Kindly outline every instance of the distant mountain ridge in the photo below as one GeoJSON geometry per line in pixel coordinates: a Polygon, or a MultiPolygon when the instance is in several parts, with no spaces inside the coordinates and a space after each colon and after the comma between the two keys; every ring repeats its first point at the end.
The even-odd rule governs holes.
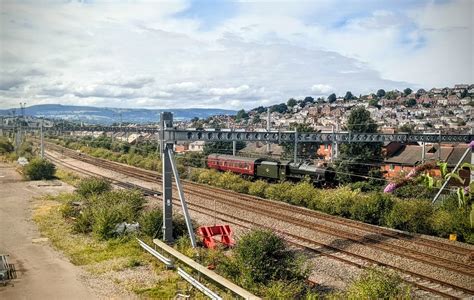
{"type": "MultiPolygon", "coordinates": [[[[78,121],[97,124],[108,124],[121,122],[140,123],[145,123],[158,122],[160,113],[164,111],[172,112],[176,120],[189,120],[195,117],[204,118],[215,115],[235,115],[236,111],[231,110],[206,108],[172,109],[141,109],[119,108],[84,106],[78,106],[55,104],[46,104],[44,105],[38,105],[30,106],[25,108],[25,115],[30,116],[69,120],[70,121],[78,121]]],[[[17,115],[21,113],[20,108],[10,109],[0,110],[0,115],[6,116],[11,115],[14,109],[17,115]]]]}

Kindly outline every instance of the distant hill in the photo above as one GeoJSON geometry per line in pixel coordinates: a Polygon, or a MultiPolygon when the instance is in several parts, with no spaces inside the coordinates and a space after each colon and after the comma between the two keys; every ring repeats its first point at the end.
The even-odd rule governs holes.
{"type": "MultiPolygon", "coordinates": [[[[149,123],[159,121],[159,114],[163,111],[169,111],[173,113],[175,120],[189,120],[195,117],[201,118],[206,118],[213,115],[235,115],[236,111],[231,110],[198,108],[182,109],[135,109],[109,108],[86,106],[76,106],[56,104],[49,104],[45,105],[38,105],[26,107],[25,111],[25,115],[30,116],[69,120],[70,121],[80,121],[88,123],[101,124],[109,124],[120,121],[120,113],[123,122],[138,123],[149,123]]],[[[9,115],[14,109],[7,109],[5,110],[0,110],[0,115],[9,115]]],[[[20,114],[20,109],[16,108],[16,115],[20,114]]]]}

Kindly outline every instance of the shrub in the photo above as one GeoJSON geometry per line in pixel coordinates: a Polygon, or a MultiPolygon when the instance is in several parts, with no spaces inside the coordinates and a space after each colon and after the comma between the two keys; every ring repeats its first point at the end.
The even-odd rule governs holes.
{"type": "Polygon", "coordinates": [[[290,203],[297,205],[300,205],[307,206],[317,194],[316,190],[315,189],[311,183],[304,181],[303,181],[291,187],[290,192],[289,190],[290,199],[290,203]]]}
{"type": "Polygon", "coordinates": [[[116,190],[101,194],[91,199],[90,204],[93,209],[102,209],[103,207],[111,209],[115,207],[120,211],[121,221],[134,222],[139,218],[141,211],[145,202],[145,199],[140,191],[134,190],[116,190]]]}
{"type": "Polygon", "coordinates": [[[265,197],[265,191],[267,187],[268,189],[269,184],[266,182],[262,180],[258,180],[254,182],[253,182],[249,185],[248,192],[251,196],[252,195],[260,197],[265,197]]]}
{"type": "Polygon", "coordinates": [[[363,197],[360,197],[354,201],[353,206],[350,208],[351,218],[357,220],[374,224],[379,225],[383,224],[385,217],[392,208],[394,203],[393,199],[390,195],[386,195],[379,193],[373,193],[363,197]]]}
{"type": "Polygon", "coordinates": [[[198,182],[210,185],[212,185],[216,182],[219,177],[220,174],[215,170],[205,170],[201,171],[198,178],[198,182]]]}
{"type": "Polygon", "coordinates": [[[10,141],[8,139],[0,137],[0,154],[5,154],[10,153],[14,151],[14,147],[10,141]]]}
{"type": "Polygon", "coordinates": [[[79,206],[74,206],[73,203],[76,199],[73,198],[68,201],[60,206],[60,211],[63,217],[66,218],[75,218],[79,217],[81,211],[79,206]]]}
{"type": "Polygon", "coordinates": [[[255,284],[265,284],[273,280],[282,280],[289,281],[306,279],[309,273],[304,261],[301,257],[297,256],[295,252],[289,249],[283,240],[271,231],[258,229],[250,232],[242,236],[234,249],[234,259],[240,274],[239,281],[246,287],[251,287],[255,284]]]}
{"type": "Polygon", "coordinates": [[[351,299],[410,299],[410,288],[404,285],[402,280],[396,273],[386,270],[383,271],[375,268],[371,268],[364,271],[358,279],[350,285],[345,294],[342,298],[351,299]]]}
{"type": "Polygon", "coordinates": [[[328,191],[320,194],[321,195],[313,205],[318,209],[330,214],[337,215],[345,217],[349,217],[351,213],[350,212],[354,202],[358,200],[361,196],[358,191],[351,191],[349,187],[343,187],[332,191],[328,191]]]}
{"type": "Polygon", "coordinates": [[[116,236],[114,230],[117,224],[124,221],[125,218],[119,208],[113,206],[111,207],[107,206],[102,205],[94,207],[93,213],[93,219],[92,230],[95,235],[100,239],[108,239],[116,236]]]}
{"type": "Polygon", "coordinates": [[[137,191],[118,190],[120,191],[113,191],[100,194],[94,194],[91,198],[86,201],[84,208],[77,217],[73,227],[74,231],[82,233],[87,233],[91,231],[100,239],[106,239],[117,236],[114,231],[117,224],[123,222],[131,223],[136,221],[139,217],[143,205],[145,200],[141,193],[137,191]]]}
{"type": "Polygon", "coordinates": [[[432,229],[438,236],[443,237],[448,237],[452,233],[457,234],[458,240],[467,242],[470,238],[470,236],[474,233],[470,226],[469,214],[470,214],[469,210],[465,209],[460,209],[457,205],[457,201],[456,197],[449,197],[448,199],[444,200],[442,204],[435,209],[430,221],[432,229]]]}
{"type": "Polygon", "coordinates": [[[374,185],[373,183],[365,181],[359,181],[349,185],[353,190],[357,190],[357,189],[363,192],[377,191],[381,189],[380,186],[381,185],[374,185]]]}
{"type": "Polygon", "coordinates": [[[265,198],[281,201],[290,202],[291,198],[290,191],[293,186],[291,183],[287,182],[282,182],[284,183],[273,184],[269,185],[265,190],[265,198]]]}
{"type": "Polygon", "coordinates": [[[18,150],[18,155],[20,156],[24,156],[28,158],[30,158],[32,157],[33,149],[33,144],[30,142],[23,142],[20,146],[18,150]]]}
{"type": "Polygon", "coordinates": [[[24,167],[24,174],[31,180],[38,180],[47,179],[45,180],[53,179],[56,170],[54,164],[46,160],[37,158],[32,160],[24,167]]]}
{"type": "Polygon", "coordinates": [[[94,221],[93,218],[92,210],[90,208],[88,209],[81,210],[73,225],[73,231],[77,233],[88,233],[92,231],[92,225],[94,221]]]}
{"type": "Polygon", "coordinates": [[[144,212],[139,219],[140,229],[141,232],[152,238],[155,238],[162,235],[162,231],[163,217],[162,211],[158,209],[155,209],[150,211],[144,212]]]}
{"type": "Polygon", "coordinates": [[[395,202],[393,208],[387,216],[385,222],[390,227],[411,232],[430,233],[430,220],[433,210],[430,202],[425,200],[417,200],[400,200],[395,202]]]}
{"type": "Polygon", "coordinates": [[[198,182],[199,180],[200,175],[202,171],[203,170],[197,169],[192,169],[190,173],[188,175],[188,179],[194,182],[198,182]]]}
{"type": "Polygon", "coordinates": [[[76,191],[78,194],[84,197],[88,197],[93,195],[97,195],[111,190],[111,186],[109,182],[108,182],[103,179],[95,178],[96,177],[91,177],[89,178],[85,178],[81,180],[78,184],[76,191]]]}
{"type": "Polygon", "coordinates": [[[417,182],[409,182],[409,183],[403,186],[396,189],[393,193],[396,196],[403,199],[414,199],[412,198],[421,199],[431,199],[433,198],[435,194],[435,190],[429,188],[417,182]]]}

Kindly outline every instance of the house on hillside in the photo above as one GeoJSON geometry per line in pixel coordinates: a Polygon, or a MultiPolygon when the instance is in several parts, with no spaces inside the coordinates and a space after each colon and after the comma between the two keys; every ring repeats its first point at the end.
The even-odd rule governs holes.
{"type": "MultiPolygon", "coordinates": [[[[392,178],[411,171],[415,167],[423,162],[423,147],[419,145],[402,145],[402,147],[394,148],[388,153],[383,165],[382,170],[387,178],[392,178]]],[[[448,168],[452,169],[458,162],[469,145],[464,144],[454,145],[442,145],[440,149],[436,143],[431,145],[426,145],[425,148],[424,162],[433,161],[442,161],[448,163],[448,168]]],[[[440,172],[438,168],[434,168],[436,169],[430,170],[430,174],[437,176],[440,176],[440,172]]],[[[468,178],[470,173],[468,172],[461,172],[462,177],[468,178]]],[[[463,162],[470,162],[470,157],[466,157],[463,162]]]]}
{"type": "Polygon", "coordinates": [[[188,151],[191,152],[203,152],[205,143],[204,141],[195,141],[190,143],[189,144],[188,151]]]}

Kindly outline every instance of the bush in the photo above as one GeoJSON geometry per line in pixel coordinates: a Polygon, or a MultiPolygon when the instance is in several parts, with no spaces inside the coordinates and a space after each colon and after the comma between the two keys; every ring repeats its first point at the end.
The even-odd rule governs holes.
{"type": "Polygon", "coordinates": [[[14,151],[14,147],[11,142],[7,139],[6,138],[0,137],[0,154],[5,154],[10,153],[14,151]]]}
{"type": "Polygon", "coordinates": [[[347,187],[343,187],[335,190],[322,193],[319,198],[312,200],[316,202],[312,204],[312,207],[323,211],[330,214],[337,215],[345,217],[350,217],[351,213],[351,209],[354,204],[361,196],[359,192],[350,190],[351,189],[347,187]]]}
{"type": "Polygon", "coordinates": [[[145,203],[145,199],[140,191],[136,190],[117,190],[104,193],[92,198],[90,202],[93,209],[105,207],[111,209],[114,207],[118,208],[122,221],[126,221],[130,223],[136,221],[140,217],[140,213],[145,203]]]}
{"type": "Polygon", "coordinates": [[[309,273],[307,268],[304,267],[305,263],[302,257],[297,256],[295,252],[289,249],[283,240],[271,231],[258,229],[246,234],[241,237],[233,251],[236,266],[239,271],[239,280],[242,285],[246,287],[252,287],[256,284],[265,284],[271,281],[276,280],[292,281],[293,280],[302,280],[306,279],[309,273]]]}
{"type": "Polygon", "coordinates": [[[390,227],[406,231],[422,233],[430,233],[431,230],[430,221],[433,211],[432,207],[430,202],[425,200],[397,200],[394,205],[393,208],[387,216],[384,223],[390,227]]]}
{"type": "Polygon", "coordinates": [[[396,189],[393,193],[396,196],[403,199],[414,199],[412,198],[419,199],[431,199],[433,198],[435,194],[435,190],[429,188],[419,183],[415,182],[409,182],[409,183],[403,186],[396,189]]]}
{"type": "Polygon", "coordinates": [[[214,170],[204,170],[200,172],[198,178],[197,182],[202,183],[209,185],[213,185],[216,182],[220,175],[217,171],[213,169],[214,170]]]}
{"type": "Polygon", "coordinates": [[[45,180],[53,179],[56,170],[54,164],[48,161],[43,159],[36,158],[32,160],[24,167],[24,174],[31,180],[38,180],[47,179],[45,180]]]}
{"type": "Polygon", "coordinates": [[[156,238],[162,235],[162,231],[163,217],[162,210],[155,209],[150,211],[144,212],[139,219],[140,229],[141,232],[152,238],[156,238]]]}
{"type": "Polygon", "coordinates": [[[410,288],[404,285],[402,279],[394,272],[372,268],[364,271],[358,279],[350,285],[342,298],[347,299],[410,299],[410,288]]]}
{"type": "Polygon", "coordinates": [[[273,184],[269,185],[265,190],[265,198],[282,201],[286,202],[290,202],[291,198],[290,192],[292,187],[294,185],[288,182],[282,182],[284,183],[273,184]]]}
{"type": "Polygon", "coordinates": [[[108,206],[101,205],[94,207],[93,213],[93,219],[92,230],[95,235],[100,239],[108,239],[116,236],[114,230],[117,224],[126,220],[119,208],[115,206],[110,207],[108,206]]]}
{"type": "Polygon", "coordinates": [[[248,192],[251,196],[252,195],[259,197],[265,197],[265,191],[267,187],[268,189],[269,184],[266,182],[262,180],[258,180],[254,182],[253,182],[249,185],[248,192]]]}
{"type": "Polygon", "coordinates": [[[290,203],[297,205],[307,206],[311,202],[313,198],[317,196],[317,192],[316,190],[311,183],[304,181],[303,181],[291,187],[291,188],[289,192],[290,199],[290,203]]]}
{"type": "Polygon", "coordinates": [[[470,226],[470,221],[469,217],[470,211],[466,209],[460,209],[458,206],[456,197],[452,196],[445,200],[443,202],[439,207],[436,207],[430,221],[433,232],[440,237],[447,237],[453,233],[457,234],[458,240],[468,242],[473,234],[473,230],[470,226]]]}
{"type": "Polygon", "coordinates": [[[78,194],[84,197],[88,197],[94,195],[98,195],[111,190],[111,186],[109,182],[108,182],[103,179],[95,178],[96,177],[91,177],[89,178],[85,178],[81,180],[78,184],[76,191],[78,194]]]}
{"type": "MultiPolygon", "coordinates": [[[[117,236],[114,231],[117,224],[123,222],[131,223],[137,221],[140,215],[145,199],[139,191],[134,191],[120,190],[118,191],[104,192],[100,194],[88,194],[93,196],[85,201],[83,210],[78,214],[75,222],[73,228],[75,232],[84,233],[93,232],[99,239],[107,239],[117,236]]],[[[70,213],[66,209],[65,213],[70,213]]]]}
{"type": "Polygon", "coordinates": [[[374,185],[373,183],[365,181],[357,181],[359,182],[351,183],[349,186],[354,190],[359,190],[363,192],[378,191],[381,189],[380,185],[374,185]]]}
{"type": "Polygon", "coordinates": [[[350,209],[351,217],[353,219],[378,225],[382,225],[386,216],[390,211],[393,207],[394,201],[391,196],[379,193],[373,193],[363,197],[360,197],[354,201],[353,205],[350,209]]]}
{"type": "Polygon", "coordinates": [[[81,211],[80,212],[73,225],[73,231],[77,233],[88,233],[92,231],[92,225],[94,221],[92,211],[90,208],[88,208],[81,211]]]}

